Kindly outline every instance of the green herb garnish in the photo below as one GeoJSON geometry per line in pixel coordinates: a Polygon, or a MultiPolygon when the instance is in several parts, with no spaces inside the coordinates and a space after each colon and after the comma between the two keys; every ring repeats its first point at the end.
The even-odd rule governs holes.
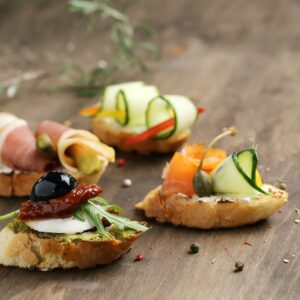
{"type": "Polygon", "coordinates": [[[102,219],[104,218],[110,223],[115,225],[118,229],[123,230],[126,228],[132,229],[138,231],[144,232],[150,229],[136,221],[133,221],[123,217],[121,217],[115,214],[110,213],[109,210],[119,211],[122,212],[123,210],[122,208],[116,205],[109,205],[107,201],[100,197],[95,197],[80,205],[76,210],[74,214],[74,217],[81,221],[83,221],[87,219],[93,223],[96,227],[99,233],[105,234],[106,230],[103,224],[102,219]]]}
{"type": "MultiPolygon", "coordinates": [[[[108,234],[108,231],[106,230],[102,220],[104,218],[111,224],[115,225],[119,230],[125,230],[126,228],[141,232],[149,230],[147,226],[143,225],[136,221],[131,220],[117,215],[110,212],[110,211],[114,211],[123,212],[123,208],[117,205],[110,205],[104,198],[100,197],[95,197],[79,205],[75,211],[73,215],[77,220],[82,221],[88,220],[94,224],[98,232],[102,234],[108,234]]],[[[17,217],[21,211],[16,209],[16,211],[0,216],[0,221],[2,221],[17,217]]]]}
{"type": "Polygon", "coordinates": [[[20,210],[15,210],[17,211],[11,212],[10,213],[0,216],[0,221],[2,221],[10,219],[15,217],[19,215],[20,210]]]}
{"type": "Polygon", "coordinates": [[[127,11],[132,1],[126,1],[125,5],[116,1],[106,0],[69,0],[69,10],[73,13],[80,13],[87,17],[88,25],[88,29],[91,30],[98,25],[109,28],[112,50],[110,51],[111,55],[107,60],[101,60],[90,71],[86,72],[85,68],[76,64],[65,69],[65,71],[74,71],[73,73],[77,78],[74,83],[66,87],[76,92],[79,96],[86,97],[93,97],[102,94],[105,86],[119,80],[120,74],[133,67],[137,67],[144,72],[148,70],[148,62],[158,57],[159,53],[159,49],[152,41],[156,31],[150,26],[129,16],[127,11]]]}

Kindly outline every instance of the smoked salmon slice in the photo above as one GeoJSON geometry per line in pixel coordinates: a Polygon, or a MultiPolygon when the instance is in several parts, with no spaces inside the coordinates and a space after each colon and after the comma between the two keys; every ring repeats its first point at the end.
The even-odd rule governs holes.
{"type": "MultiPolygon", "coordinates": [[[[167,195],[177,193],[181,193],[190,196],[195,194],[193,186],[193,178],[197,170],[205,150],[205,144],[187,144],[182,150],[181,152],[176,152],[167,166],[166,171],[164,175],[163,192],[167,195]]],[[[210,148],[207,153],[205,157],[204,162],[202,169],[203,170],[208,173],[212,172],[214,168],[218,166],[226,157],[226,152],[222,149],[210,148]]]]}

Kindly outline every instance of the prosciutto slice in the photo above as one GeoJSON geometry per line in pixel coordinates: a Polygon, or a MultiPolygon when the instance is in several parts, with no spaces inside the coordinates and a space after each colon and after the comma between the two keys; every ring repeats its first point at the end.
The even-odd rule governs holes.
{"type": "Polygon", "coordinates": [[[11,126],[11,128],[7,128],[6,132],[1,132],[3,138],[1,148],[1,159],[4,164],[9,167],[16,169],[28,171],[36,171],[41,172],[48,171],[54,168],[56,164],[54,161],[44,157],[40,155],[36,148],[36,141],[34,136],[30,129],[28,128],[27,124],[24,120],[15,126],[11,126]]]}
{"type": "Polygon", "coordinates": [[[57,145],[60,138],[64,132],[70,129],[70,128],[66,126],[59,123],[47,120],[43,121],[38,125],[38,126],[35,133],[36,137],[42,134],[47,134],[55,145],[57,145]]]}
{"type": "Polygon", "coordinates": [[[73,129],[61,124],[55,122],[49,121],[42,121],[38,126],[36,130],[36,137],[42,134],[47,134],[54,144],[56,148],[59,161],[64,168],[68,172],[74,176],[81,176],[82,174],[76,163],[76,151],[83,151],[82,149],[88,149],[96,155],[102,166],[100,170],[98,170],[99,176],[103,173],[109,161],[110,162],[114,162],[115,156],[114,149],[104,144],[99,140],[97,136],[88,131],[84,130],[73,129]]]}

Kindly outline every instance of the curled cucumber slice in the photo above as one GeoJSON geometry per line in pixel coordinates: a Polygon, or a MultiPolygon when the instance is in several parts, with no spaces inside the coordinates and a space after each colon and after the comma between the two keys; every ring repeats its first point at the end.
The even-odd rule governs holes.
{"type": "Polygon", "coordinates": [[[258,161],[256,149],[249,149],[239,152],[235,152],[231,155],[216,168],[211,175],[213,182],[213,189],[215,193],[222,194],[241,194],[248,195],[263,194],[267,194],[262,188],[260,177],[257,170],[257,165],[258,161]]]}
{"type": "Polygon", "coordinates": [[[161,139],[165,139],[170,137],[175,134],[178,134],[191,127],[196,120],[197,120],[198,114],[197,108],[193,102],[188,98],[183,96],[177,95],[160,95],[150,101],[146,113],[146,124],[148,128],[150,128],[163,122],[171,118],[174,118],[174,126],[171,128],[157,134],[154,138],[161,139]]]}
{"type": "Polygon", "coordinates": [[[104,111],[111,111],[115,110],[117,94],[118,94],[120,90],[123,90],[125,93],[127,89],[133,89],[145,85],[145,83],[141,81],[137,81],[135,82],[129,82],[112,85],[106,87],[104,91],[103,99],[101,105],[101,110],[104,111]]]}
{"type": "Polygon", "coordinates": [[[146,120],[145,121],[146,116],[146,112],[149,102],[159,94],[158,89],[154,86],[140,85],[142,86],[135,86],[130,88],[126,88],[125,90],[121,89],[118,93],[116,97],[116,110],[125,112],[124,116],[121,120],[117,120],[124,126],[126,125],[129,126],[145,126],[146,120]]]}

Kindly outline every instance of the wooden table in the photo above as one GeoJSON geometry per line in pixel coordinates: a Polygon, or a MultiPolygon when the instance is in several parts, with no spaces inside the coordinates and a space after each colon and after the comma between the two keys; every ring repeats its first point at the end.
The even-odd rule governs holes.
{"type": "MultiPolygon", "coordinates": [[[[286,179],[290,196],[288,204],[268,220],[252,226],[228,230],[200,231],[151,222],[152,230],[135,243],[131,252],[110,266],[81,271],[73,270],[68,271],[38,272],[4,267],[0,269],[0,290],[2,299],[228,299],[300,299],[300,225],[293,221],[300,218],[294,208],[299,207],[300,143],[300,7],[297,1],[249,1],[245,0],[223,1],[170,0],[166,1],[140,1],[132,12],[132,16],[138,16],[154,23],[160,34],[159,39],[164,51],[161,60],[154,64],[149,75],[143,75],[148,82],[158,85],[163,93],[175,93],[187,95],[206,108],[206,112],[193,129],[192,141],[208,141],[226,126],[235,125],[239,130],[239,136],[220,143],[228,152],[248,147],[250,137],[259,145],[260,165],[264,180],[275,184],[277,179],[286,179]],[[195,255],[186,254],[191,242],[200,243],[200,252],[195,255]],[[243,272],[233,273],[234,264],[238,259],[246,263],[243,272]],[[143,251],[146,258],[141,262],[133,262],[135,255],[143,251]],[[283,263],[285,257],[290,263],[283,263]]],[[[82,17],[66,15],[66,4],[59,1],[0,1],[0,79],[8,78],[16,74],[17,69],[25,71],[38,69],[57,70],[68,62],[75,61],[88,67],[105,52],[104,46],[108,38],[100,28],[95,34],[86,34],[82,17]]],[[[161,170],[171,155],[153,155],[145,157],[117,152],[117,157],[125,157],[128,163],[123,170],[111,165],[101,180],[107,199],[124,206],[127,216],[144,220],[143,215],[135,211],[133,207],[147,192],[161,182],[161,170]],[[131,178],[134,184],[129,188],[121,188],[124,178],[131,178]]],[[[25,87],[12,100],[2,97],[1,104],[2,108],[29,120],[31,126],[46,118],[60,121],[71,120],[74,126],[88,128],[88,123],[75,115],[80,107],[96,101],[77,98],[67,92],[49,93],[48,88],[55,80],[51,78],[34,87],[25,87]]],[[[1,199],[0,208],[1,213],[15,209],[21,201],[17,199],[1,199]]],[[[133,75],[128,75],[128,79],[141,79],[133,75]]]]}

